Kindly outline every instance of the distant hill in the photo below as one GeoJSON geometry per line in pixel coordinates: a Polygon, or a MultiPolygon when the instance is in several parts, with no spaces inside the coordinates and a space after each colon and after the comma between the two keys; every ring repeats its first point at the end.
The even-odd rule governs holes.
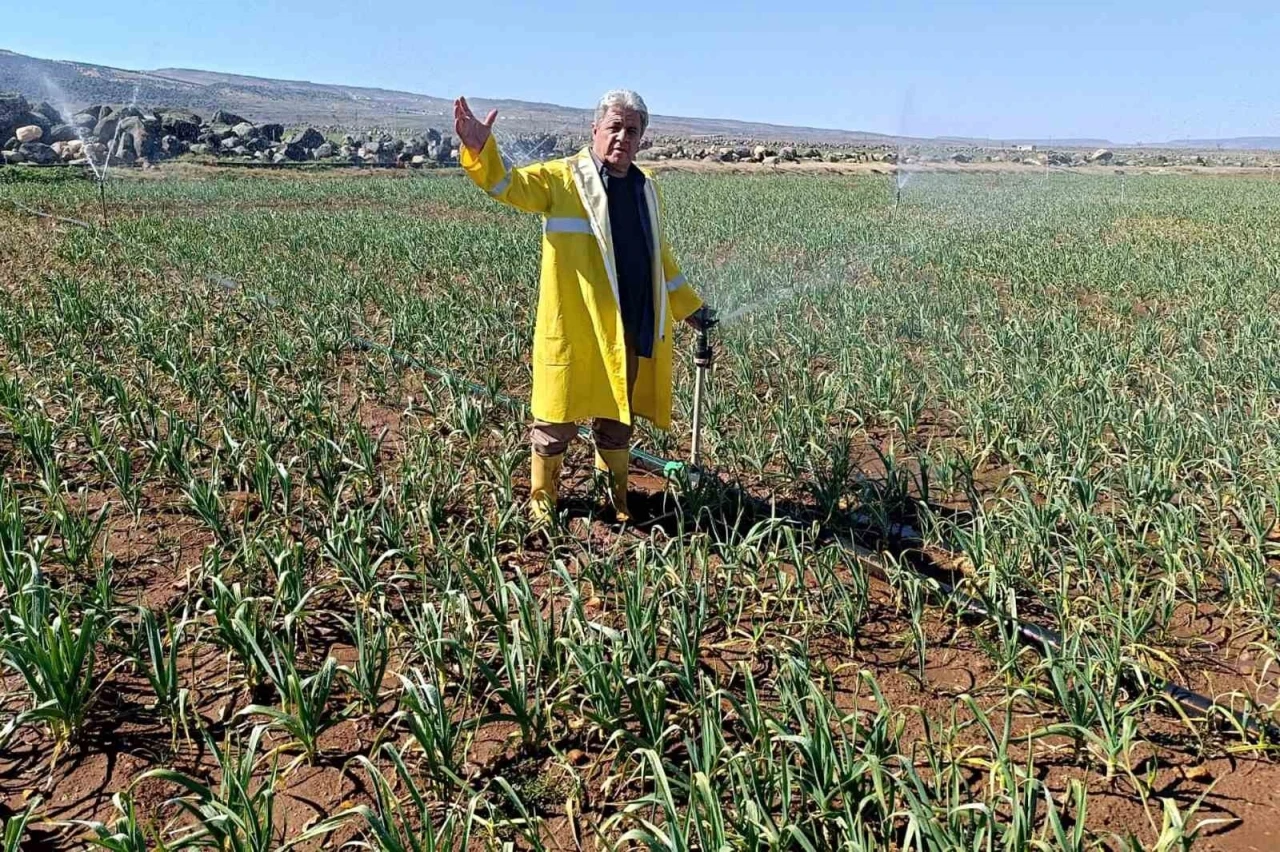
{"type": "MultiPolygon", "coordinates": [[[[274,79],[191,69],[127,70],[80,62],[36,58],[0,49],[0,91],[16,91],[35,101],[46,100],[63,112],[96,103],[126,103],[136,100],[140,105],[183,107],[207,115],[221,108],[253,120],[360,130],[375,128],[417,133],[430,128],[446,130],[451,126],[452,99],[397,90],[274,79]]],[[[1060,139],[939,137],[928,140],[852,130],[789,126],[724,119],[653,115],[652,134],[691,138],[706,137],[721,140],[752,140],[819,145],[891,145],[992,148],[1031,144],[1069,149],[1118,148],[1221,150],[1280,150],[1280,137],[1245,137],[1226,139],[1184,139],[1136,146],[1116,145],[1103,139],[1083,138],[1060,139]]],[[[499,128],[511,132],[584,133],[590,121],[590,110],[537,102],[472,98],[477,110],[500,109],[499,128]]]]}
{"type": "MultiPolygon", "coordinates": [[[[221,108],[253,120],[354,128],[379,127],[416,131],[432,127],[443,130],[452,125],[452,99],[395,90],[273,79],[181,68],[134,71],[71,61],[40,59],[0,49],[0,90],[14,90],[34,100],[46,100],[62,111],[74,110],[93,103],[127,103],[136,99],[140,105],[182,107],[207,114],[221,108]]],[[[783,126],[740,121],[653,115],[651,129],[657,135],[799,141],[817,144],[873,144],[893,141],[886,135],[834,129],[783,126]]],[[[590,122],[590,110],[535,102],[473,98],[476,110],[500,109],[499,127],[512,132],[583,132],[590,122]]]]}

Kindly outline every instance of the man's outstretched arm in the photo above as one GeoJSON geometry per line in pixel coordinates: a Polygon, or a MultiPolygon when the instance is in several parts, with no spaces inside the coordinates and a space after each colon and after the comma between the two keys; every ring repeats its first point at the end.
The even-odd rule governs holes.
{"type": "Polygon", "coordinates": [[[494,198],[524,211],[545,214],[551,207],[551,197],[544,167],[540,164],[517,168],[511,166],[501,154],[492,135],[492,127],[497,117],[497,110],[490,111],[485,120],[481,121],[474,115],[463,96],[454,101],[455,132],[461,142],[460,163],[472,180],[494,198]]]}

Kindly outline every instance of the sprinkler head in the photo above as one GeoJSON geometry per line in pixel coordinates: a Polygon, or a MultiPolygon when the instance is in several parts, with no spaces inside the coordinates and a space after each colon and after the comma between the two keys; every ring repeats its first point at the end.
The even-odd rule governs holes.
{"type": "Polygon", "coordinates": [[[716,311],[708,306],[704,305],[694,315],[698,325],[698,338],[694,356],[694,364],[699,367],[709,367],[714,359],[714,351],[710,340],[709,331],[719,323],[719,318],[716,311]]]}
{"type": "Polygon", "coordinates": [[[698,325],[700,332],[704,332],[718,324],[720,320],[716,309],[704,304],[695,312],[693,316],[698,325]]]}

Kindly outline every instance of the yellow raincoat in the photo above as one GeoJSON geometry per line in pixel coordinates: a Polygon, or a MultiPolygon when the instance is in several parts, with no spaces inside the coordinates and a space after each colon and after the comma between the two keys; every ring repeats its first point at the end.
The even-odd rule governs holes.
{"type": "Polygon", "coordinates": [[[681,274],[660,226],[658,198],[652,176],[646,172],[645,197],[654,243],[652,248],[655,332],[652,358],[640,358],[631,403],[628,403],[625,344],[605,187],[588,148],[568,158],[513,169],[501,155],[491,136],[478,156],[462,147],[461,164],[473,181],[494,198],[522,210],[543,215],[541,275],[532,358],[533,368],[532,413],[535,418],[554,424],[603,417],[630,424],[638,414],[662,429],[670,427],[672,400],[672,326],[695,312],[703,303],[681,274]]]}

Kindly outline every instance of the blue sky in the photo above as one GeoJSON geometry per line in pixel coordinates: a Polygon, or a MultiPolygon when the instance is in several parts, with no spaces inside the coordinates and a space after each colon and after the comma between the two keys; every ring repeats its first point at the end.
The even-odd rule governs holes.
{"type": "Polygon", "coordinates": [[[640,90],[655,113],[733,118],[904,134],[1004,137],[1102,137],[1118,142],[1249,135],[1280,135],[1280,3],[1248,0],[1234,4],[1157,0],[1046,2],[910,2],[861,4],[844,0],[718,3],[588,3],[570,0],[539,6],[496,0],[405,4],[343,0],[215,0],[209,2],[60,0],[55,8],[14,1],[1,15],[0,48],[51,58],[79,60],[137,69],[176,66],[323,82],[378,86],[448,96],[458,93],[589,106],[604,88],[624,86],[640,90]]]}

